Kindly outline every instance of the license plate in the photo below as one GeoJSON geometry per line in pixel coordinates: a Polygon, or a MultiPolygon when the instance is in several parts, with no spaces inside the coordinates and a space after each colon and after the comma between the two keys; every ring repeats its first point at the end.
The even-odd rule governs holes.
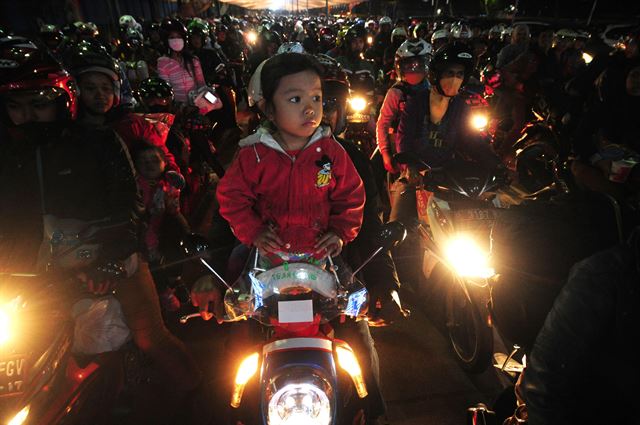
{"type": "Polygon", "coordinates": [[[456,221],[473,221],[490,220],[494,220],[495,216],[493,210],[489,209],[465,209],[463,210],[458,210],[454,212],[454,216],[456,221]]]}
{"type": "Polygon", "coordinates": [[[0,397],[18,394],[22,392],[24,383],[26,377],[27,357],[24,355],[14,355],[0,358],[0,397]]]}
{"type": "Polygon", "coordinates": [[[369,114],[361,114],[357,113],[355,114],[349,115],[347,116],[347,120],[348,122],[357,123],[362,123],[367,122],[371,119],[369,114]]]}

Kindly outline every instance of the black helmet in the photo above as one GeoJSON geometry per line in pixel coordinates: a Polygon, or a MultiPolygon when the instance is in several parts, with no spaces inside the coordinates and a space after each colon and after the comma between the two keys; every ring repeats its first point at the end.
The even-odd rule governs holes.
{"type": "Polygon", "coordinates": [[[349,43],[355,39],[358,38],[366,39],[367,35],[367,33],[366,29],[363,25],[355,24],[350,27],[345,35],[345,40],[348,44],[349,43]]]}
{"type": "Polygon", "coordinates": [[[76,78],[84,73],[93,72],[98,72],[106,75],[113,81],[114,87],[115,99],[114,106],[119,103],[120,93],[120,67],[118,63],[109,53],[104,47],[84,41],[82,41],[76,46],[72,52],[69,64],[69,69],[76,78]]]}
{"type": "Polygon", "coordinates": [[[166,42],[169,36],[169,33],[173,32],[177,32],[181,34],[182,38],[186,40],[187,36],[187,30],[184,24],[177,19],[169,18],[165,18],[162,22],[160,27],[160,31],[162,39],[166,42]]]}
{"type": "Polygon", "coordinates": [[[436,87],[439,93],[444,94],[439,82],[443,71],[451,64],[461,64],[464,68],[464,77],[462,87],[466,84],[470,76],[474,66],[473,52],[464,42],[455,41],[446,44],[436,51],[430,63],[428,75],[429,82],[432,86],[436,87]]]}
{"type": "Polygon", "coordinates": [[[48,51],[38,47],[31,41],[23,37],[9,36],[0,40],[0,97],[11,91],[34,91],[50,100],[60,101],[64,109],[68,112],[65,118],[70,119],[75,118],[77,109],[77,93],[75,83],[72,77],[48,51]]]}
{"type": "Polygon", "coordinates": [[[275,31],[274,31],[266,29],[261,32],[259,36],[260,36],[262,43],[263,47],[270,43],[274,43],[278,45],[279,47],[282,43],[282,37],[275,31]]]}
{"type": "Polygon", "coordinates": [[[43,41],[48,48],[54,50],[59,48],[62,44],[64,40],[64,35],[62,31],[56,26],[51,24],[43,24],[39,29],[38,33],[38,37],[43,41]]]}
{"type": "Polygon", "coordinates": [[[146,79],[141,82],[138,91],[139,95],[141,99],[152,99],[150,98],[164,99],[168,98],[172,99],[174,98],[174,94],[172,86],[166,81],[158,77],[152,77],[146,79]]]}

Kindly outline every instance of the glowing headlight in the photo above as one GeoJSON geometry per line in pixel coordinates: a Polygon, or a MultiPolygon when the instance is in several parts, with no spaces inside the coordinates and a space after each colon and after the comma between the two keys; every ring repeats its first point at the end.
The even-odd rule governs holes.
{"type": "Polygon", "coordinates": [[[356,112],[360,112],[364,110],[365,109],[367,105],[367,100],[362,97],[353,97],[349,99],[349,103],[351,107],[352,110],[356,112]]]}
{"type": "Polygon", "coordinates": [[[286,384],[271,397],[268,406],[268,423],[271,425],[296,425],[300,424],[311,425],[328,425],[331,421],[331,409],[329,399],[324,391],[313,384],[304,383],[286,384]]]}
{"type": "Polygon", "coordinates": [[[22,425],[26,420],[28,416],[29,412],[29,406],[26,406],[11,419],[7,424],[10,425],[22,425]]]}
{"type": "Polygon", "coordinates": [[[247,42],[251,44],[255,44],[257,40],[257,33],[253,31],[251,31],[246,34],[247,42]]]}
{"type": "Polygon", "coordinates": [[[588,64],[593,60],[593,56],[585,52],[582,54],[582,58],[586,64],[588,64]]]}
{"type": "Polygon", "coordinates": [[[485,130],[488,124],[488,119],[486,115],[485,114],[477,113],[479,114],[474,114],[471,119],[471,124],[473,128],[479,131],[485,130]]]}
{"type": "Polygon", "coordinates": [[[446,248],[445,254],[448,261],[459,276],[468,277],[489,278],[495,275],[495,270],[489,265],[488,256],[474,241],[467,237],[459,236],[449,242],[446,248]]]}
{"type": "Polygon", "coordinates": [[[257,371],[259,364],[259,353],[252,353],[243,360],[238,369],[235,380],[231,403],[230,403],[232,407],[237,408],[239,407],[246,384],[257,371]]]}
{"type": "Polygon", "coordinates": [[[373,38],[372,36],[368,36],[367,39],[367,44],[370,45],[373,43],[373,38]]]}
{"type": "Polygon", "coordinates": [[[0,306],[0,345],[7,343],[11,339],[12,333],[11,318],[9,312],[4,308],[0,306]]]}

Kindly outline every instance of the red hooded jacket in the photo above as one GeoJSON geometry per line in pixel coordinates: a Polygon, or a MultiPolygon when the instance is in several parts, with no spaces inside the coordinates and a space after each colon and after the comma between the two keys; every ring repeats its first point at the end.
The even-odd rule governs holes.
{"type": "Polygon", "coordinates": [[[251,245],[267,225],[272,225],[285,244],[283,250],[300,253],[314,252],[314,246],[319,235],[329,230],[333,231],[347,243],[355,238],[362,223],[365,194],[363,184],[348,154],[332,136],[329,128],[319,127],[304,148],[293,155],[286,153],[266,129],[261,128],[254,134],[241,141],[238,155],[219,183],[217,193],[221,214],[230,224],[237,238],[246,245],[251,245]]]}

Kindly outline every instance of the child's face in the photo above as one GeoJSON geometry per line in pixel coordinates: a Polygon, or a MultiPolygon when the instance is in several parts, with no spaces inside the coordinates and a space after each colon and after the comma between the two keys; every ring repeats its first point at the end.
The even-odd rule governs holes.
{"type": "Polygon", "coordinates": [[[107,75],[96,72],[91,72],[81,76],[79,83],[80,89],[80,100],[83,106],[90,112],[96,115],[106,114],[113,106],[115,98],[114,87],[113,83],[107,75]]]}
{"type": "Polygon", "coordinates": [[[160,154],[151,148],[140,153],[136,159],[135,164],[137,170],[141,177],[148,180],[156,180],[160,178],[165,168],[165,162],[160,154]]]}
{"type": "Polygon", "coordinates": [[[289,75],[282,78],[273,96],[272,109],[272,120],[285,141],[302,141],[306,142],[320,124],[322,120],[322,88],[319,76],[311,71],[305,71],[289,75]]]}

